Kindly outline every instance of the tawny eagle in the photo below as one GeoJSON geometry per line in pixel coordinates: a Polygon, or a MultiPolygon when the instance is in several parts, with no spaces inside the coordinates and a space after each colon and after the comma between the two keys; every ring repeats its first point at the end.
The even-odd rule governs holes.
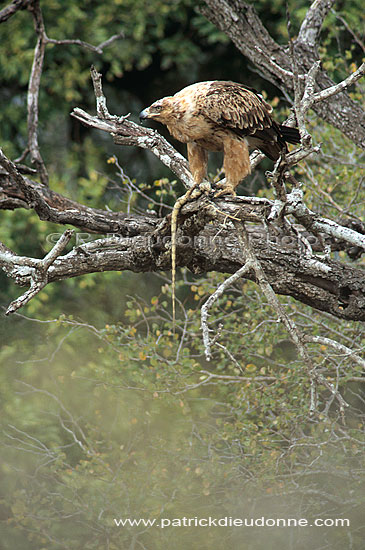
{"type": "Polygon", "coordinates": [[[186,143],[190,168],[195,182],[200,183],[206,176],[208,160],[208,151],[223,151],[224,155],[223,167],[226,178],[226,185],[219,194],[228,193],[235,194],[236,187],[250,172],[249,148],[257,148],[272,160],[276,161],[282,152],[287,152],[287,142],[295,144],[300,142],[300,136],[297,129],[278,124],[271,116],[272,108],[257,91],[241,84],[230,81],[207,81],[192,84],[173,95],[158,100],[140,113],[140,119],[153,119],[166,125],[171,135],[181,142],[186,143]]]}

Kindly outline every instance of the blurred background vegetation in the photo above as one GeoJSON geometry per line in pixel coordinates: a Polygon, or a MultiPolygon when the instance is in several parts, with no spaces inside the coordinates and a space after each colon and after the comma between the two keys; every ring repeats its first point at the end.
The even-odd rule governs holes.
{"type": "MultiPolygon", "coordinates": [[[[320,416],[309,418],[310,386],[302,364],[255,285],[242,281],[221,299],[210,320],[213,327],[224,324],[212,364],[205,362],[201,340],[199,306],[225,277],[216,273],[200,279],[183,270],[179,274],[180,317],[178,335],[172,336],[169,274],[106,273],[93,275],[48,286],[18,314],[0,318],[0,335],[2,444],[0,514],[3,549],[22,548],[29,550],[145,548],[151,550],[163,547],[235,548],[360,549],[363,538],[361,514],[364,474],[363,434],[364,400],[363,384],[345,380],[360,376],[360,367],[342,360],[324,346],[311,349],[314,363],[327,377],[341,376],[341,389],[351,407],[344,419],[324,391],[319,397],[320,416]],[[113,517],[209,517],[343,517],[351,519],[351,528],[310,528],[306,530],[202,528],[169,529],[115,528],[113,517]],[[218,376],[242,376],[240,381],[215,377],[206,385],[207,374],[208,370],[218,376]]],[[[235,80],[260,89],[276,109],[277,117],[283,120],[291,107],[280,91],[271,85],[236,51],[230,40],[200,15],[197,2],[190,0],[109,0],[103,1],[50,0],[41,3],[48,36],[55,39],[78,38],[96,45],[122,30],[125,35],[99,55],[74,45],[47,45],[40,95],[40,147],[48,168],[52,189],[92,207],[165,213],[183,188],[171,181],[171,173],[149,154],[135,149],[115,147],[108,136],[83,128],[68,115],[76,105],[92,112],[95,108],[89,70],[92,63],[101,72],[111,114],[130,114],[135,122],[142,107],[195,81],[213,79],[235,80]],[[145,195],[130,192],[135,184],[145,195]]],[[[364,203],[359,154],[353,144],[312,114],[307,122],[316,142],[323,142],[322,155],[298,168],[298,174],[305,183],[308,206],[333,219],[341,219],[343,209],[350,204],[353,214],[361,217],[364,203]]],[[[26,146],[26,94],[36,38],[30,13],[21,11],[0,26],[0,145],[9,157],[16,158],[26,146]]],[[[364,27],[364,6],[360,0],[337,1],[324,26],[320,53],[323,64],[336,82],[345,77],[359,66],[363,52],[348,27],[360,38],[364,27]]],[[[20,254],[41,257],[50,247],[50,236],[64,229],[38,220],[34,212],[1,211],[1,241],[20,254]]],[[[304,331],[337,339],[355,348],[365,345],[361,326],[328,318],[286,298],[281,300],[304,331]]],[[[284,45],[287,39],[284,1],[257,1],[254,6],[275,40],[284,45]]],[[[261,166],[241,188],[241,193],[271,196],[264,175],[269,163],[261,166]]],[[[20,292],[13,283],[1,275],[0,299],[3,308],[20,292]]],[[[289,3],[294,33],[310,4],[301,0],[289,3]]],[[[214,177],[220,160],[218,155],[209,166],[214,177]]],[[[360,101],[359,85],[352,95],[360,101]]]]}

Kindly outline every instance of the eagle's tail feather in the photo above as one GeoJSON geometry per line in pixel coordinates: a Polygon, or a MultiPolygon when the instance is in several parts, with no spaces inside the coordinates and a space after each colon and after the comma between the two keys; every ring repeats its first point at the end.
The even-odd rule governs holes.
{"type": "Polygon", "coordinates": [[[282,151],[287,152],[287,148],[285,143],[279,144],[279,142],[272,142],[274,143],[266,142],[262,142],[258,147],[262,153],[263,153],[271,160],[275,161],[279,158],[282,151]]]}
{"type": "Polygon", "coordinates": [[[300,134],[298,129],[296,128],[289,127],[284,125],[280,125],[280,132],[283,139],[287,142],[293,144],[299,144],[300,142],[300,134]]]}

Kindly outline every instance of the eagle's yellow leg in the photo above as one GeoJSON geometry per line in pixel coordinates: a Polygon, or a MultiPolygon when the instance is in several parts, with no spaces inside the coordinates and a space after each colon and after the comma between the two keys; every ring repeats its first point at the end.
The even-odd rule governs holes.
{"type": "Polygon", "coordinates": [[[226,182],[223,188],[214,195],[217,197],[226,194],[236,195],[235,189],[246,176],[250,174],[251,170],[248,145],[244,140],[239,140],[233,137],[227,137],[224,141],[224,162],[223,167],[226,178],[226,182]]]}

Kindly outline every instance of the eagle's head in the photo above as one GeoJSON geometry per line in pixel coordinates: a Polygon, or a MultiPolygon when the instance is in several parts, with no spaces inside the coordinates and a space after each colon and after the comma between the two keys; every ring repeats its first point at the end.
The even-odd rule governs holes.
{"type": "Polygon", "coordinates": [[[169,96],[156,101],[150,106],[140,112],[139,117],[141,121],[148,119],[152,119],[162,123],[167,124],[177,117],[175,116],[177,115],[173,97],[169,96]]]}

